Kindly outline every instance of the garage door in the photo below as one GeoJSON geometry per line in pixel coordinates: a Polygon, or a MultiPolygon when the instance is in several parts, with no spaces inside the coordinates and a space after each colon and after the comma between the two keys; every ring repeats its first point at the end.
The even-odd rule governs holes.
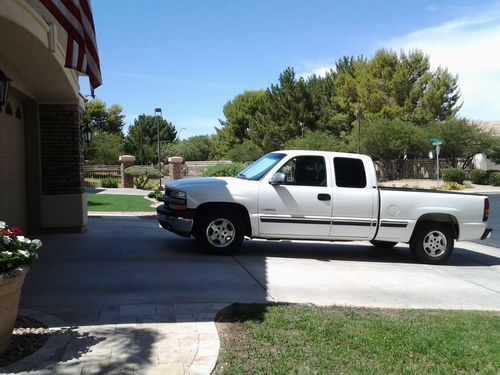
{"type": "Polygon", "coordinates": [[[17,98],[11,94],[8,103],[2,107],[0,114],[0,221],[6,221],[9,225],[21,227],[25,231],[27,224],[26,192],[25,137],[25,133],[22,106],[22,102],[17,98]]]}

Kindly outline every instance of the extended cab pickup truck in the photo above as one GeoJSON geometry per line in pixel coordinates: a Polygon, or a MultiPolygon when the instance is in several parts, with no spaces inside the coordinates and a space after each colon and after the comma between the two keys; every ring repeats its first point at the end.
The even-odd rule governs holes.
{"type": "Polygon", "coordinates": [[[244,237],[268,239],[301,239],[334,241],[365,240],[380,248],[391,248],[399,242],[409,243],[411,251],[418,260],[428,263],[441,263],[451,255],[455,240],[473,240],[487,238],[492,230],[487,228],[489,201],[485,195],[392,188],[378,188],[374,164],[367,155],[331,152],[293,150],[271,152],[247,167],[234,177],[214,178],[189,178],[172,181],[166,186],[163,205],[157,208],[158,221],[163,228],[183,236],[194,236],[205,250],[215,253],[231,253],[240,246],[244,237]]]}

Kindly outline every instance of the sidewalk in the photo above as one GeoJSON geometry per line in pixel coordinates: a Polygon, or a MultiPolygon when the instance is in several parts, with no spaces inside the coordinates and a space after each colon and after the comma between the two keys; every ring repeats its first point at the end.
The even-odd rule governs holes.
{"type": "Polygon", "coordinates": [[[210,374],[216,364],[220,343],[214,322],[215,314],[228,304],[210,303],[170,303],[168,304],[147,304],[121,305],[100,310],[96,308],[88,307],[75,310],[64,308],[43,309],[44,311],[25,309],[20,310],[20,315],[31,317],[46,324],[51,329],[51,336],[42,348],[26,358],[7,366],[0,368],[0,373],[5,374],[13,373],[82,375],[87,374],[173,374],[210,374]]]}

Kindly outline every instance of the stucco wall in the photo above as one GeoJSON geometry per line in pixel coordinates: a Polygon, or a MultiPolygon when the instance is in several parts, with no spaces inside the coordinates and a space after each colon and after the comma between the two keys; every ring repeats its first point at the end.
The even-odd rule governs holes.
{"type": "Polygon", "coordinates": [[[5,221],[12,226],[17,226],[25,230],[27,226],[26,209],[26,169],[25,146],[25,130],[23,118],[23,109],[22,102],[13,95],[10,95],[9,102],[9,108],[12,114],[7,114],[7,106],[4,106],[0,115],[0,220],[5,221]]]}

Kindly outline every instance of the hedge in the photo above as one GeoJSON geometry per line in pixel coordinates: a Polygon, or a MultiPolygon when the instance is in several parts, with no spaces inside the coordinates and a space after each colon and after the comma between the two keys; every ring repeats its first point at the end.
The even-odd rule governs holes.
{"type": "Polygon", "coordinates": [[[442,172],[443,180],[449,182],[455,182],[461,184],[462,184],[465,179],[465,172],[463,169],[457,168],[447,168],[449,169],[444,169],[442,172]]]}

